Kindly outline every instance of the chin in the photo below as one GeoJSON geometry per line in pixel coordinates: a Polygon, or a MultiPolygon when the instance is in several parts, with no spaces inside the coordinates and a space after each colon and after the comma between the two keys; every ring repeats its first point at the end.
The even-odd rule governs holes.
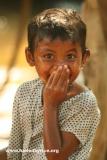
{"type": "Polygon", "coordinates": [[[42,81],[46,84],[48,81],[50,77],[50,75],[48,75],[48,76],[43,78],[42,76],[42,81]]]}
{"type": "Polygon", "coordinates": [[[45,84],[47,83],[47,80],[42,77],[40,77],[41,81],[45,84]]]}
{"type": "Polygon", "coordinates": [[[69,79],[69,83],[72,83],[76,81],[74,80],[76,80],[78,76],[72,77],[72,75],[69,79]]]}

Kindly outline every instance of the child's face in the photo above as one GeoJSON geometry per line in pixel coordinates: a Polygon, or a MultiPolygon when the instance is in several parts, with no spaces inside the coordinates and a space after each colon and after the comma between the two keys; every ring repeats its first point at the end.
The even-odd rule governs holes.
{"type": "MultiPolygon", "coordinates": [[[[32,58],[37,71],[40,78],[46,83],[48,79],[52,72],[58,68],[58,66],[60,66],[67,65],[70,72],[70,76],[69,77],[70,82],[73,82],[77,77],[81,69],[81,68],[86,61],[86,56],[83,56],[82,58],[82,51],[80,46],[79,43],[74,43],[69,40],[65,40],[65,41],[58,38],[54,40],[53,41],[48,38],[44,38],[42,41],[38,42],[37,48],[35,50],[32,58]]],[[[29,61],[28,58],[27,60],[29,61]]]]}

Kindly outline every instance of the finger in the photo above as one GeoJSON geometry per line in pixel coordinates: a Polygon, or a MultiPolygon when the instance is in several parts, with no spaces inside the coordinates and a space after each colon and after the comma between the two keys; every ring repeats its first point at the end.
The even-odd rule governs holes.
{"type": "Polygon", "coordinates": [[[69,79],[69,70],[67,66],[65,66],[62,73],[61,74],[60,78],[57,84],[57,86],[62,87],[63,85],[63,83],[64,85],[66,80],[66,83],[69,79]]]}
{"type": "Polygon", "coordinates": [[[68,80],[66,79],[63,83],[63,84],[61,88],[66,92],[68,87],[68,80]]]}
{"type": "Polygon", "coordinates": [[[61,75],[62,70],[62,66],[59,66],[57,70],[55,72],[54,77],[51,84],[52,87],[56,86],[57,83],[61,75]]]}
{"type": "Polygon", "coordinates": [[[52,72],[46,84],[46,86],[50,86],[52,83],[53,79],[55,75],[55,71],[53,72],[52,72]]]}

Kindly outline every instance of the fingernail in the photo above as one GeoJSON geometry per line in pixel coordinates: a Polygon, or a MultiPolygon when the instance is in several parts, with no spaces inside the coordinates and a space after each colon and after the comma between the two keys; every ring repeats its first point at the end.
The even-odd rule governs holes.
{"type": "Polygon", "coordinates": [[[66,65],[64,65],[64,68],[68,68],[68,66],[66,65]]]}
{"type": "Polygon", "coordinates": [[[69,79],[68,78],[67,83],[69,83],[69,79]]]}
{"type": "Polygon", "coordinates": [[[67,72],[69,72],[69,69],[67,69],[67,72]]]}
{"type": "Polygon", "coordinates": [[[62,68],[62,66],[59,66],[58,69],[61,70],[62,68]]]}

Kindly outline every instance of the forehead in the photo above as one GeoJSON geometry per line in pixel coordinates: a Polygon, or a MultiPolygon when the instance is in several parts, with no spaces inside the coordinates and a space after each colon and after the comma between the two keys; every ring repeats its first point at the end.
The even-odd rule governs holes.
{"type": "Polygon", "coordinates": [[[57,38],[53,40],[52,40],[49,38],[44,38],[44,39],[38,42],[37,49],[43,50],[44,49],[48,48],[55,49],[59,49],[57,48],[62,49],[68,49],[66,50],[72,49],[81,50],[81,47],[79,43],[78,42],[74,42],[69,39],[63,40],[61,38],[57,38]]]}

